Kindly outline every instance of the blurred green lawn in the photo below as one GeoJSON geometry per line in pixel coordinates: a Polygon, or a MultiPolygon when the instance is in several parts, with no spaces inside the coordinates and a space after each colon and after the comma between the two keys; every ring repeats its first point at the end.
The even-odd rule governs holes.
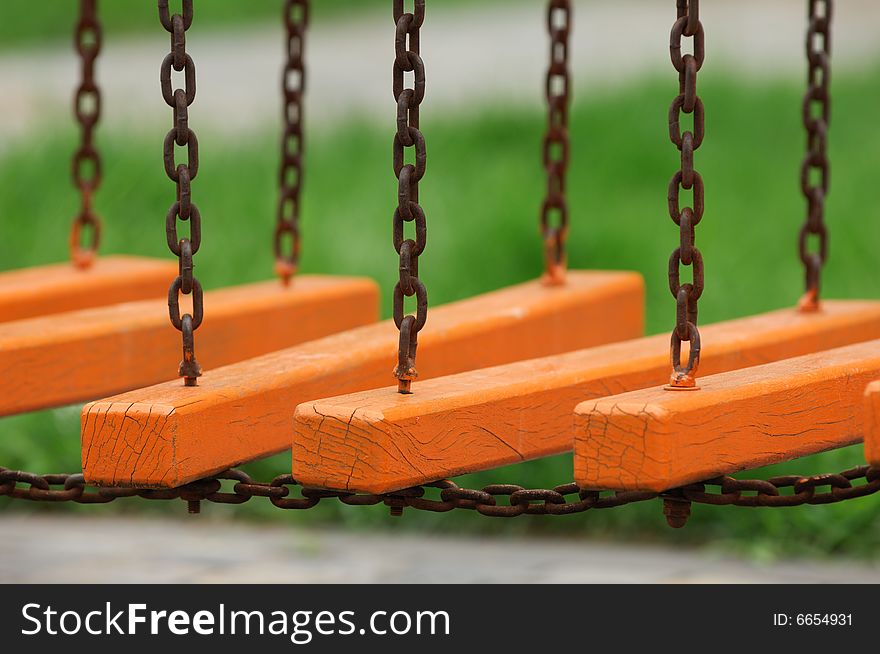
{"type": "MultiPolygon", "coordinates": [[[[711,322],[794,304],[801,291],[802,277],[796,254],[796,233],[805,212],[797,182],[804,141],[799,123],[801,90],[797,84],[727,82],[717,74],[700,86],[707,107],[708,135],[696,161],[706,183],[707,209],[697,237],[706,260],[707,289],[701,304],[701,320],[711,322]]],[[[429,220],[429,244],[420,269],[435,305],[536,277],[542,264],[536,222],[543,185],[539,157],[543,120],[538,105],[531,111],[507,108],[443,117],[426,105],[422,118],[430,157],[421,195],[429,220]]],[[[571,266],[639,270],[647,279],[649,332],[668,331],[674,319],[674,303],[666,287],[666,260],[678,239],[666,212],[666,186],[679,161],[666,135],[666,110],[675,84],[663,81],[590,95],[586,90],[578,94],[573,121],[571,266]]],[[[490,520],[471,514],[407,516],[394,522],[383,510],[342,507],[331,501],[309,513],[280,512],[257,500],[239,508],[206,506],[207,514],[364,526],[393,523],[396,528],[430,531],[532,531],[683,543],[704,543],[767,557],[788,553],[875,555],[880,544],[880,501],[873,497],[841,505],[779,510],[696,507],[687,530],[668,530],[657,502],[559,519],[490,520]]],[[[310,136],[304,208],[304,271],[367,274],[382,283],[386,316],[396,265],[390,235],[395,186],[390,167],[391,115],[388,125],[346,124],[310,136]]],[[[254,140],[200,130],[202,165],[192,193],[203,214],[205,242],[197,260],[199,277],[209,289],[270,276],[269,244],[274,211],[277,150],[270,127],[254,140]]],[[[833,166],[832,192],[828,204],[832,251],[824,282],[827,297],[878,297],[876,248],[880,240],[880,206],[878,200],[880,72],[835,79],[835,111],[830,143],[833,166]]],[[[71,125],[56,141],[18,142],[0,161],[0,201],[7,227],[0,242],[0,260],[5,269],[65,258],[67,223],[77,203],[67,177],[75,133],[71,125]]],[[[146,136],[100,131],[106,175],[96,203],[106,220],[106,251],[167,256],[162,222],[174,188],[161,171],[161,134],[146,136]]],[[[73,408],[2,420],[1,465],[46,471],[79,469],[78,410],[73,408]]],[[[458,480],[463,484],[514,482],[535,488],[571,480],[571,457],[562,456],[458,480]]],[[[855,447],[757,472],[761,475],[839,470],[863,463],[861,448],[855,447]]],[[[134,500],[102,508],[16,504],[16,511],[183,511],[183,505],[158,505],[134,500]]],[[[289,471],[289,457],[285,455],[245,467],[263,479],[289,471]]]]}

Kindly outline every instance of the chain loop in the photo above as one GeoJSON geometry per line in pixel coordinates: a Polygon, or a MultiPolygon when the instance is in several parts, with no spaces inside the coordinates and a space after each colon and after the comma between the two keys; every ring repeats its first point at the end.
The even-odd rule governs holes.
{"type": "Polygon", "coordinates": [[[695,243],[695,228],[703,218],[705,201],[703,179],[694,167],[694,153],[702,144],[705,134],[705,108],[697,92],[697,75],[705,60],[705,33],[699,18],[699,0],[677,0],[677,17],[670,35],[670,55],[673,66],[679,74],[679,93],[670,106],[668,118],[670,140],[680,152],[681,165],[670,181],[668,189],[668,206],[670,217],[679,228],[679,245],[670,257],[668,270],[669,288],[676,301],[676,324],[671,336],[670,355],[672,371],[667,390],[696,389],[696,375],[700,360],[700,334],[697,325],[698,301],[704,290],[703,258],[695,243]],[[681,285],[681,265],[693,268],[693,283],[681,285]],[[693,197],[692,206],[681,207],[680,189],[691,190],[693,197]],[[693,129],[681,133],[681,114],[693,115],[693,129]],[[693,39],[693,54],[682,54],[682,41],[686,36],[693,39]],[[690,347],[687,364],[682,366],[682,342],[688,342],[690,347]]]}
{"type": "Polygon", "coordinates": [[[396,110],[396,129],[393,140],[392,157],[393,171],[398,181],[397,204],[393,214],[393,245],[399,257],[399,280],[393,292],[393,319],[399,331],[398,361],[393,374],[398,380],[398,392],[405,394],[411,393],[412,382],[417,378],[416,359],[418,334],[427,322],[428,300],[426,287],[419,277],[419,256],[424,252],[427,241],[427,224],[425,212],[419,202],[419,183],[424,177],[427,167],[427,154],[425,138],[419,128],[420,107],[426,92],[425,66],[420,54],[420,30],[425,18],[425,0],[413,0],[413,13],[404,12],[405,0],[392,0],[395,27],[392,87],[396,110]],[[417,315],[405,315],[405,298],[416,296],[417,315]],[[404,238],[404,226],[405,222],[415,222],[415,239],[404,238]],[[408,147],[414,150],[414,163],[406,163],[406,153],[408,147]],[[405,88],[405,73],[412,73],[413,88],[405,88]]]}
{"type": "MultiPolygon", "coordinates": [[[[160,22],[167,31],[173,32],[173,18],[170,13],[169,6],[169,0],[158,0],[158,5],[160,22]]],[[[189,29],[193,21],[193,0],[181,0],[182,10],[183,26],[185,30],[189,29]]]]}
{"type": "Polygon", "coordinates": [[[827,137],[830,121],[830,84],[831,28],[834,4],[832,0],[809,0],[809,20],[806,38],[806,56],[808,64],[807,85],[802,107],[802,119],[807,137],[807,150],[800,169],[800,186],[807,205],[807,216],[798,236],[799,256],[805,271],[805,292],[798,304],[801,311],[814,311],[819,310],[821,271],[828,256],[828,236],[824,221],[825,202],[829,189],[829,177],[830,167],[827,152],[827,137]],[[818,241],[815,251],[810,250],[810,237],[816,237],[818,241]],[[816,182],[812,179],[817,173],[819,178],[816,182]]]}
{"type": "Polygon", "coordinates": [[[71,225],[69,243],[72,263],[78,268],[85,269],[91,266],[97,254],[101,238],[101,221],[93,208],[93,196],[101,183],[101,157],[94,143],[94,133],[101,116],[101,92],[95,80],[94,67],[102,45],[102,27],[97,14],[97,0],[80,0],[78,20],[75,27],[74,41],[81,65],[81,81],[74,94],[73,111],[80,128],[80,144],[72,157],[72,178],[80,196],[80,208],[71,225]]]}
{"type": "Polygon", "coordinates": [[[196,93],[196,73],[194,61],[186,51],[186,33],[193,21],[193,0],[182,0],[182,14],[170,14],[169,0],[158,0],[160,24],[171,34],[171,52],[164,58],[160,68],[160,86],[163,99],[172,109],[172,129],[166,134],[163,144],[163,162],[165,173],[176,185],[176,200],[167,212],[165,222],[166,239],[169,249],[179,259],[179,274],[169,287],[168,302],[171,323],[181,333],[183,354],[178,373],[184,380],[185,386],[195,386],[202,371],[196,359],[194,334],[202,322],[204,314],[202,285],[194,275],[194,256],[200,248],[202,235],[200,212],[191,199],[191,182],[197,177],[199,166],[199,149],[196,134],[189,126],[189,106],[194,102],[196,93]],[[185,88],[172,89],[172,70],[184,73],[185,88]],[[181,315],[180,295],[192,296],[192,312],[181,315]],[[190,237],[181,237],[178,233],[178,220],[190,223],[190,237]],[[175,146],[186,148],[186,163],[175,163],[175,146]]]}
{"type": "Polygon", "coordinates": [[[543,141],[543,163],[547,178],[546,194],[540,209],[540,226],[544,249],[545,272],[543,278],[545,283],[554,285],[564,283],[567,266],[566,244],[569,226],[569,213],[566,192],[566,181],[570,157],[569,116],[571,79],[569,65],[569,45],[572,22],[572,4],[570,0],[548,0],[546,16],[547,29],[550,37],[549,65],[545,76],[545,96],[547,104],[547,128],[543,141]]]}

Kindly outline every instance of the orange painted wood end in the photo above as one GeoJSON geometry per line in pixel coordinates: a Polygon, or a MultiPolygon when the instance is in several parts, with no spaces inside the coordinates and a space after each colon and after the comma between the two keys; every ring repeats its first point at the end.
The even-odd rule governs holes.
{"type": "Polygon", "coordinates": [[[97,258],[89,269],[82,270],[69,263],[54,264],[0,272],[0,322],[10,321],[124,302],[167,296],[168,288],[178,273],[177,261],[116,255],[97,258]]]}
{"type": "Polygon", "coordinates": [[[880,381],[874,380],[866,387],[864,402],[865,416],[865,455],[867,463],[876,467],[880,467],[880,381]]]}
{"type": "MultiPolygon", "coordinates": [[[[390,387],[305,403],[297,408],[292,446],[293,474],[302,484],[343,490],[379,493],[571,450],[574,443],[572,412],[581,401],[665,383],[669,376],[668,335],[656,336],[420,382],[413,395],[403,396],[390,387]]],[[[791,309],[704,326],[702,371],[708,374],[750,366],[880,336],[880,302],[844,301],[826,303],[821,313],[804,313],[791,309]]]]}
{"type": "MultiPolygon", "coordinates": [[[[180,338],[168,320],[167,299],[152,299],[0,324],[0,369],[5,371],[0,380],[0,416],[85,401],[175,378],[182,353],[180,338]]],[[[199,363],[207,370],[377,321],[380,293],[375,282],[364,278],[301,275],[287,288],[276,280],[205,292],[205,319],[196,336],[196,349],[199,363]]]]}
{"type": "Polygon", "coordinates": [[[738,371],[700,377],[698,391],[670,391],[656,387],[585,402],[575,408],[575,481],[584,488],[660,491],[861,442],[864,425],[864,388],[880,374],[880,341],[875,340],[738,371]]]}
{"type": "MultiPolygon", "coordinates": [[[[196,388],[185,388],[178,382],[162,384],[94,402],[82,409],[82,460],[88,482],[103,485],[177,486],[256,458],[290,448],[294,410],[298,403],[330,394],[356,391],[390,383],[396,358],[397,330],[389,321],[332,336],[258,358],[206,372],[196,388]]],[[[642,334],[644,289],[640,275],[629,273],[572,271],[565,286],[555,287],[529,282],[432,309],[425,329],[420,335],[418,366],[422,379],[532,357],[545,356],[642,334]],[[616,324],[606,319],[608,314],[618,316],[616,324]]]]}

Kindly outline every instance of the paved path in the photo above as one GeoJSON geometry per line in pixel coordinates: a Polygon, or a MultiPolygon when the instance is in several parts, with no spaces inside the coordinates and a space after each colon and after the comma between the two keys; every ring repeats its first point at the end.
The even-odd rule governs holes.
{"type": "MultiPolygon", "coordinates": [[[[509,0],[503,5],[450,10],[438,2],[422,32],[429,82],[428,112],[467,107],[469,103],[540,103],[547,44],[543,26],[543,3],[536,0],[509,0]]],[[[190,112],[197,129],[212,126],[232,130],[278,122],[278,78],[282,45],[280,28],[260,27],[232,32],[191,32],[187,42],[198,68],[198,99],[190,112]]],[[[390,83],[391,23],[384,12],[316,23],[309,41],[309,121],[324,127],[349,112],[389,120],[392,114],[390,83]]],[[[577,83],[597,89],[629,82],[643,75],[660,74],[673,86],[674,78],[668,59],[671,0],[578,0],[572,57],[577,83]]],[[[726,71],[760,76],[787,75],[799,80],[803,75],[804,0],[704,0],[702,11],[710,46],[705,75],[726,71]]],[[[20,132],[68,110],[75,76],[75,59],[66,44],[47,49],[33,49],[0,57],[0,135],[20,132]]],[[[153,37],[122,40],[109,38],[97,72],[105,89],[105,119],[127,129],[153,128],[171,121],[159,96],[157,67],[168,50],[168,37],[160,29],[153,37]]],[[[834,47],[835,67],[875,66],[880,56],[880,3],[875,0],[848,0],[837,4],[834,47]]]]}
{"type": "Polygon", "coordinates": [[[7,536],[0,547],[0,583],[25,582],[76,582],[135,583],[167,582],[238,583],[401,583],[422,582],[501,583],[505,582],[588,583],[799,583],[880,582],[880,567],[847,563],[779,562],[764,566],[692,550],[596,543],[586,540],[544,540],[515,537],[469,538],[305,529],[214,520],[207,516],[196,518],[51,517],[17,514],[0,516],[0,525],[7,536]]]}

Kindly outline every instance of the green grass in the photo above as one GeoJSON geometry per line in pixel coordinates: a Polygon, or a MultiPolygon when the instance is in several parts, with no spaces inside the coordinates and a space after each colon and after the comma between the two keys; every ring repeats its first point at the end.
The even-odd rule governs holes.
{"type": "MultiPolygon", "coordinates": [[[[701,304],[701,320],[711,322],[794,304],[803,280],[796,255],[796,233],[805,211],[797,183],[804,138],[799,127],[800,91],[796,85],[718,83],[703,83],[709,133],[696,159],[706,182],[707,210],[697,238],[706,260],[707,289],[701,304]]],[[[422,196],[429,220],[429,244],[421,268],[433,303],[446,302],[535,277],[541,265],[535,218],[543,186],[538,154],[543,120],[537,109],[443,117],[426,105],[422,120],[430,155],[422,196]]],[[[678,162],[664,129],[672,84],[661,83],[594,95],[581,92],[573,116],[571,264],[577,268],[635,269],[646,275],[650,332],[668,331],[674,319],[674,304],[666,287],[665,268],[678,235],[665,210],[666,185],[678,162]]],[[[412,512],[394,528],[441,532],[468,530],[548,533],[661,541],[735,548],[765,559],[787,553],[875,555],[880,544],[880,501],[865,498],[844,505],[781,510],[758,510],[696,506],[687,530],[668,530],[657,502],[561,519],[488,520],[475,515],[418,515],[412,512]]],[[[397,263],[389,240],[394,193],[388,128],[351,124],[310,138],[304,210],[304,271],[368,274],[382,283],[386,313],[397,263]]],[[[254,141],[243,141],[200,131],[202,165],[193,193],[204,217],[205,244],[198,256],[198,275],[208,288],[263,278],[271,274],[269,247],[275,195],[276,148],[270,131],[254,141]]],[[[826,295],[843,298],[878,296],[876,244],[880,243],[880,205],[878,201],[876,108],[880,102],[880,73],[837,79],[831,145],[833,186],[828,205],[832,252],[825,279],[826,295]]],[[[0,160],[0,203],[8,226],[0,240],[0,260],[6,269],[65,258],[66,228],[76,200],[68,182],[68,158],[74,142],[74,129],[66,127],[56,140],[14,144],[0,160]]],[[[106,219],[106,251],[166,256],[162,219],[174,189],[161,170],[161,134],[145,136],[100,133],[108,173],[96,203],[106,219]]],[[[79,461],[76,408],[3,419],[0,465],[40,470],[76,470],[79,461]]],[[[391,523],[383,510],[342,507],[332,503],[311,513],[282,513],[256,500],[243,508],[207,507],[208,513],[296,522],[321,521],[357,526],[391,523]]],[[[528,486],[554,485],[571,479],[571,457],[561,456],[462,479],[467,485],[509,480],[528,486]]],[[[862,462],[861,448],[847,448],[756,473],[809,472],[844,469],[862,462]]],[[[18,511],[182,511],[181,507],[131,501],[104,508],[14,505],[18,511]]],[[[290,470],[286,454],[246,467],[263,478],[290,470]]]]}

